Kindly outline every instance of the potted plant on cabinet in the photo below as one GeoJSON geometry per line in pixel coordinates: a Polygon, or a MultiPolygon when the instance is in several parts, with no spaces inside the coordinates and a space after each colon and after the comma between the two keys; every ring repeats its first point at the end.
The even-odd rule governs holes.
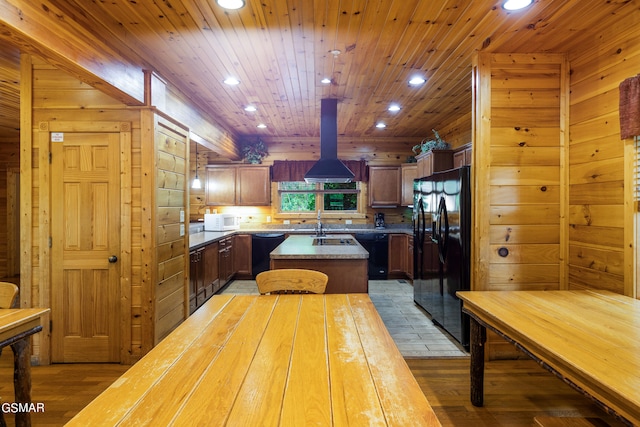
{"type": "Polygon", "coordinates": [[[268,155],[268,151],[265,143],[259,138],[254,142],[246,142],[243,146],[241,151],[243,156],[244,160],[252,164],[259,164],[263,161],[261,160],[268,155]]]}
{"type": "Polygon", "coordinates": [[[431,129],[434,134],[435,138],[432,139],[428,138],[423,139],[420,144],[415,145],[412,149],[413,153],[417,155],[428,152],[434,150],[444,150],[450,148],[450,144],[445,141],[439,134],[435,129],[431,129]]]}

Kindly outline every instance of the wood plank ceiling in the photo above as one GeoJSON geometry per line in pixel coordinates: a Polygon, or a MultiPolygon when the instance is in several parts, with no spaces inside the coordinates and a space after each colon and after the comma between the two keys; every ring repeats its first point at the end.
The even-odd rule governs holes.
{"type": "MultiPolygon", "coordinates": [[[[453,0],[248,0],[246,6],[238,11],[224,11],[211,0],[148,0],[126,1],[44,0],[40,3],[61,16],[83,22],[89,32],[142,68],[150,68],[177,87],[235,136],[262,135],[268,138],[318,138],[319,132],[320,98],[331,97],[339,98],[338,133],[350,138],[402,138],[413,140],[430,136],[431,130],[471,111],[471,58],[473,53],[482,49],[495,52],[569,52],[580,44],[598,42],[593,37],[615,22],[615,13],[629,1],[623,0],[535,0],[533,5],[524,11],[506,12],[498,0],[463,1],[453,0]],[[412,87],[407,81],[414,75],[421,75],[428,81],[422,86],[412,87]],[[231,75],[241,80],[238,86],[224,85],[223,80],[231,75]],[[402,109],[394,114],[386,110],[391,103],[398,103],[402,109]],[[374,127],[380,120],[388,126],[383,131],[374,127]],[[244,112],[246,105],[256,106],[257,112],[244,112]],[[330,84],[320,83],[325,76],[331,80],[330,84]],[[259,123],[267,124],[267,129],[257,129],[259,123]]],[[[4,45],[0,57],[0,136],[18,128],[17,116],[10,106],[16,103],[16,73],[6,65],[16,58],[15,51],[4,45]]]]}

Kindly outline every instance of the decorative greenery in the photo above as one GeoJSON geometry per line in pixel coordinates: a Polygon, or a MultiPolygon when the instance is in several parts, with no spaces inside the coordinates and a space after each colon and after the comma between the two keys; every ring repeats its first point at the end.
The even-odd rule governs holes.
{"type": "Polygon", "coordinates": [[[254,142],[246,142],[243,146],[241,151],[244,159],[249,163],[255,164],[259,164],[263,161],[261,160],[268,155],[268,151],[265,143],[259,138],[254,142]]]}
{"type": "Polygon", "coordinates": [[[430,139],[426,138],[422,140],[420,144],[415,145],[412,150],[416,155],[427,152],[433,150],[441,150],[450,148],[450,144],[445,141],[440,136],[438,132],[434,129],[431,129],[435,136],[435,139],[430,139]]]}

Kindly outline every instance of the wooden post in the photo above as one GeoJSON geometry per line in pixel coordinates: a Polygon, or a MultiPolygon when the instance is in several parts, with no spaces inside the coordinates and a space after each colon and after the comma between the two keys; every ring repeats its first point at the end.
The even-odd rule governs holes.
{"type": "Polygon", "coordinates": [[[471,317],[470,328],[470,398],[473,405],[479,407],[483,407],[484,366],[484,347],[486,340],[486,328],[482,325],[473,317],[471,317]]]}

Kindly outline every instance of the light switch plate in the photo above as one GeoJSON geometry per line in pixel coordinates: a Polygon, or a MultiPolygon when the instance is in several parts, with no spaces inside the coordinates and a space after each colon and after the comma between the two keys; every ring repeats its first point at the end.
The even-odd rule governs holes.
{"type": "Polygon", "coordinates": [[[185,235],[185,226],[184,224],[180,224],[180,235],[181,237],[185,235]]]}
{"type": "Polygon", "coordinates": [[[185,214],[184,210],[180,210],[180,222],[184,222],[185,220],[185,214]]]}

